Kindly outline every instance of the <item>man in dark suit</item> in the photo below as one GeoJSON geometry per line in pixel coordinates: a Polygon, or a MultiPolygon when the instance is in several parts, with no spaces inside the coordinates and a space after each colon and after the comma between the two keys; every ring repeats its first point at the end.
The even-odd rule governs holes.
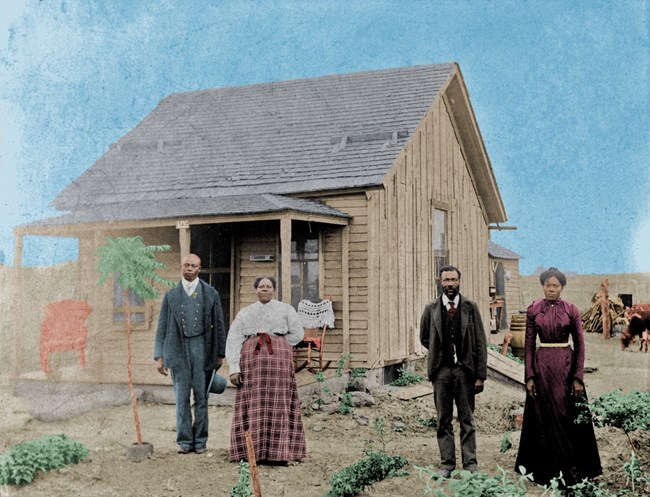
{"type": "Polygon", "coordinates": [[[477,304],[459,295],[461,272],[453,266],[443,266],[439,273],[443,291],[441,297],[426,306],[421,318],[420,329],[420,342],[428,351],[428,376],[433,384],[435,405],[437,413],[437,437],[441,458],[439,474],[444,477],[449,477],[456,465],[455,445],[452,421],[454,400],[456,405],[460,429],[461,449],[463,468],[470,471],[477,471],[476,442],[475,426],[473,414],[476,394],[482,392],[487,374],[487,354],[486,337],[477,304]]]}
{"type": "Polygon", "coordinates": [[[183,257],[181,267],[183,279],[175,288],[168,290],[164,296],[161,307],[154,347],[154,358],[159,373],[166,376],[168,367],[171,373],[176,403],[176,424],[178,452],[184,454],[192,452],[205,453],[208,435],[208,385],[213,372],[219,368],[225,356],[226,333],[222,309],[217,291],[211,286],[198,278],[201,265],[200,258],[193,253],[183,257]],[[194,400],[194,420],[193,422],[190,399],[192,393],[194,400]]]}

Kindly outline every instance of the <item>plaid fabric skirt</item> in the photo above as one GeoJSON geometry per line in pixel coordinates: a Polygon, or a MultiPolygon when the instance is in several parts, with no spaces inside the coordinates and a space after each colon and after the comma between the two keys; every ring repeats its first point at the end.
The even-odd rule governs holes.
{"type": "Polygon", "coordinates": [[[306,457],[306,443],[294,370],[293,350],[284,337],[272,335],[265,335],[247,338],[242,348],[240,363],[243,384],[237,391],[231,430],[230,461],[248,460],[245,435],[246,430],[251,433],[256,461],[290,461],[301,460],[306,457]]]}

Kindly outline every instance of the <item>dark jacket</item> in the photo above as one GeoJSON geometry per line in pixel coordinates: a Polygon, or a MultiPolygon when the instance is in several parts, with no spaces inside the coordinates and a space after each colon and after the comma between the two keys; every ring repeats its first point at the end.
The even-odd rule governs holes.
{"type": "MultiPolygon", "coordinates": [[[[181,307],[183,287],[180,282],[176,287],[167,291],[164,296],[160,312],[154,347],[154,360],[163,356],[163,364],[165,368],[175,369],[187,366],[183,341],[181,322],[181,307]]],[[[217,369],[217,359],[225,357],[226,333],[222,309],[218,293],[212,286],[201,280],[199,284],[202,285],[205,333],[201,336],[204,336],[206,356],[203,370],[217,369]]]]}
{"type": "MultiPolygon", "coordinates": [[[[474,378],[485,380],[487,376],[487,349],[485,332],[478,308],[474,302],[464,298],[461,294],[458,308],[460,312],[461,336],[462,346],[459,361],[470,370],[474,378]]],[[[443,352],[442,347],[442,334],[443,330],[442,319],[442,296],[425,307],[420,321],[420,343],[429,350],[428,361],[428,377],[433,383],[436,374],[442,363],[443,352]]]]}

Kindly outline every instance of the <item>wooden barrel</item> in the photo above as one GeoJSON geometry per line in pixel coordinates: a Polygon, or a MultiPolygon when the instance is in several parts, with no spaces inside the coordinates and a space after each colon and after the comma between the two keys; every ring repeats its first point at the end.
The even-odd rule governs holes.
{"type": "Polygon", "coordinates": [[[510,332],[512,336],[510,343],[511,348],[514,355],[521,359],[524,359],[525,351],[525,339],[526,319],[526,315],[522,313],[516,314],[511,317],[510,332]]]}

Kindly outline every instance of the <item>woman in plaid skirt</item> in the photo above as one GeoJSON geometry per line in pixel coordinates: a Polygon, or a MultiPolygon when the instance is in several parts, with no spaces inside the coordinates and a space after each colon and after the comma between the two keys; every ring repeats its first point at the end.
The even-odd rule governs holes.
{"type": "Polygon", "coordinates": [[[234,462],[248,459],[245,436],[245,432],[251,432],[256,462],[283,463],[304,459],[306,455],[306,443],[294,370],[293,347],[303,339],[304,331],[295,309],[290,305],[274,300],[277,282],[274,277],[264,276],[256,278],[254,285],[259,301],[244,308],[238,314],[228,332],[226,351],[231,383],[238,387],[231,429],[230,460],[234,462]]]}

